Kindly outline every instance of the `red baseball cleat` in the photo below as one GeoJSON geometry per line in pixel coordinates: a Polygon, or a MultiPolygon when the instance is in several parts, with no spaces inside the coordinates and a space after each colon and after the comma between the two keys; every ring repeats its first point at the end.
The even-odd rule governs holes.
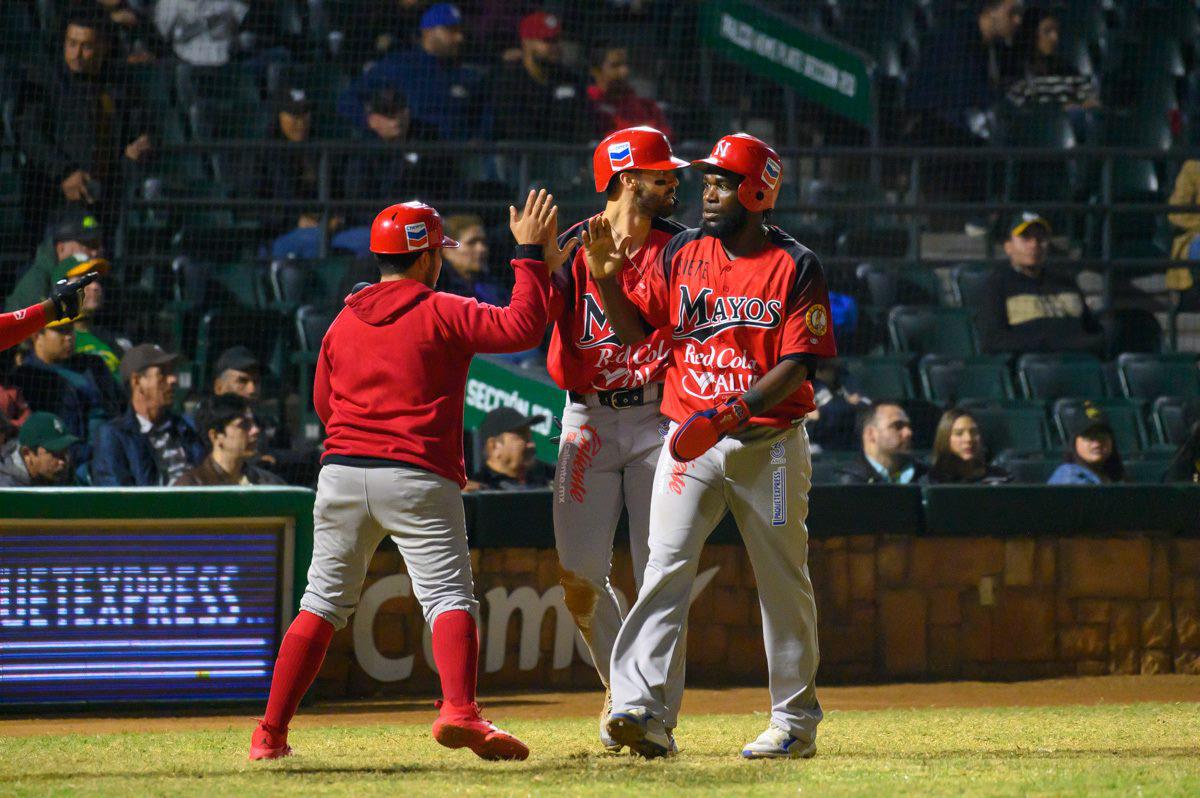
{"type": "Polygon", "coordinates": [[[279,730],[268,726],[260,720],[252,735],[249,757],[251,761],[282,758],[292,754],[292,749],[287,743],[287,729],[279,730]]]}
{"type": "Polygon", "coordinates": [[[499,728],[481,716],[478,703],[462,708],[452,708],[440,701],[436,705],[443,710],[433,724],[432,731],[434,739],[443,746],[454,749],[466,747],[484,760],[525,760],[529,754],[529,748],[513,735],[499,728]]]}

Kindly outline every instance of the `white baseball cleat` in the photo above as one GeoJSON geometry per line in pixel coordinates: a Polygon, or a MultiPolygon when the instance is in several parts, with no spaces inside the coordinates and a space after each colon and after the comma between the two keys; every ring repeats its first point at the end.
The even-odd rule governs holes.
{"type": "Polygon", "coordinates": [[[608,732],[607,726],[612,710],[612,706],[611,691],[606,688],[604,703],[599,718],[599,738],[602,745],[607,752],[612,753],[619,753],[624,746],[620,743],[616,742],[608,732]]]}
{"type": "Polygon", "coordinates": [[[653,717],[645,709],[640,708],[611,713],[606,728],[612,739],[618,744],[628,746],[632,752],[648,759],[675,755],[678,751],[672,732],[664,727],[661,721],[653,717]]]}
{"type": "Polygon", "coordinates": [[[804,743],[784,729],[772,723],[758,738],[744,746],[741,752],[742,757],[749,759],[770,758],[782,759],[787,758],[807,759],[816,755],[816,745],[815,741],[804,743]]]}

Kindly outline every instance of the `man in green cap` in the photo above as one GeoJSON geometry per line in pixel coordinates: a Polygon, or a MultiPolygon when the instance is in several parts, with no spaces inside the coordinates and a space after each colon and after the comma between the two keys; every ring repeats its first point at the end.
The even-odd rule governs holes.
{"type": "Polygon", "coordinates": [[[1037,213],[1026,211],[1013,216],[1008,226],[1004,249],[1010,265],[995,267],[975,318],[984,353],[1080,351],[1103,355],[1106,347],[1105,336],[1099,323],[1086,304],[1084,297],[1072,275],[1046,269],[1045,264],[1049,251],[1051,229],[1049,223],[1037,213]]]}
{"type": "Polygon", "coordinates": [[[73,205],[65,209],[54,226],[51,237],[51,241],[40,246],[33,262],[23,275],[6,299],[5,309],[13,310],[30,306],[48,296],[56,280],[61,279],[64,261],[70,258],[74,260],[64,267],[68,269],[80,262],[74,256],[84,256],[84,260],[98,258],[102,253],[102,229],[97,216],[81,206],[73,205]]]}
{"type": "Polygon", "coordinates": [[[0,449],[0,487],[28,487],[63,484],[70,468],[70,447],[80,439],[69,433],[60,419],[52,413],[36,412],[31,414],[22,426],[18,437],[0,449]]]}

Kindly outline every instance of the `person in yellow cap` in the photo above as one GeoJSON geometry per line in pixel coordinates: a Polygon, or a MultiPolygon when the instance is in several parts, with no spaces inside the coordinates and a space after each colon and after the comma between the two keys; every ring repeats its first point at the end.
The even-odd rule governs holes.
{"type": "MultiPolygon", "coordinates": [[[[119,375],[120,351],[114,344],[111,337],[94,327],[94,321],[104,302],[104,288],[100,279],[92,279],[83,291],[79,309],[74,319],[75,344],[74,351],[79,354],[89,354],[100,357],[115,378],[119,375]]],[[[57,279],[70,279],[93,272],[100,278],[111,272],[111,265],[105,258],[87,256],[80,253],[68,256],[58,263],[57,279]]]]}

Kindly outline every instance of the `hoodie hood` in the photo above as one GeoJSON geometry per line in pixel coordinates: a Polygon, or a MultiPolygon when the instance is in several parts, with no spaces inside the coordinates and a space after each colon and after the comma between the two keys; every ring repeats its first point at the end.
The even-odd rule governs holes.
{"type": "Polygon", "coordinates": [[[410,311],[434,293],[432,289],[413,279],[401,279],[392,281],[378,283],[367,287],[347,297],[346,305],[362,322],[375,326],[380,326],[392,323],[401,316],[410,311]]]}
{"type": "Polygon", "coordinates": [[[19,451],[19,443],[15,438],[0,447],[0,487],[21,487],[31,485],[31,478],[19,451]]]}

